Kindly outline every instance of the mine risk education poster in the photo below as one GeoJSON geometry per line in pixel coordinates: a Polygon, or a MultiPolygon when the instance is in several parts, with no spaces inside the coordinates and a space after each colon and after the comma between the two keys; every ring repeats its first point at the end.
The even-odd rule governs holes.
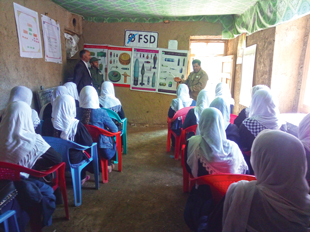
{"type": "Polygon", "coordinates": [[[159,49],[146,49],[134,48],[133,50],[132,65],[131,63],[132,68],[131,79],[131,90],[145,91],[152,92],[157,92],[157,86],[159,66],[159,49]]]}
{"type": "Polygon", "coordinates": [[[36,58],[43,58],[42,51],[42,43],[40,35],[39,22],[38,17],[38,13],[25,7],[13,2],[18,36],[19,40],[20,54],[21,57],[36,58]]]}
{"type": "Polygon", "coordinates": [[[61,43],[60,36],[60,30],[59,23],[58,23],[54,20],[44,15],[41,15],[42,25],[43,31],[43,35],[45,54],[45,61],[50,62],[58,63],[62,63],[61,43]]]}
{"type": "Polygon", "coordinates": [[[131,88],[130,87],[131,81],[131,72],[132,52],[132,48],[126,47],[108,46],[108,68],[107,74],[108,78],[112,83],[113,81],[114,86],[131,88]]]}
{"type": "Polygon", "coordinates": [[[139,31],[125,30],[125,38],[124,44],[126,47],[130,47],[149,48],[157,48],[158,44],[158,32],[139,31]]]}
{"type": "Polygon", "coordinates": [[[189,52],[185,50],[175,50],[161,49],[160,52],[159,70],[158,91],[160,93],[172,94],[176,94],[177,84],[174,80],[174,77],[178,77],[182,79],[182,81],[187,73],[188,56],[189,52]]]}

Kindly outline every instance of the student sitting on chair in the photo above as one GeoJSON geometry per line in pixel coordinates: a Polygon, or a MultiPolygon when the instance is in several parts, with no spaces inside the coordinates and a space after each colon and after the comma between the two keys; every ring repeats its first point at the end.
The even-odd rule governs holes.
{"type": "Polygon", "coordinates": [[[76,84],[73,82],[67,82],[63,85],[67,88],[68,92],[68,95],[72,96],[75,100],[76,106],[77,109],[79,106],[79,97],[76,84]]]}
{"type": "MultiPolygon", "coordinates": [[[[90,86],[85,86],[80,93],[80,107],[77,113],[77,118],[81,120],[81,122],[87,125],[92,125],[114,133],[118,132],[118,128],[109,116],[105,110],[99,107],[99,101],[97,92],[94,87],[90,86]]],[[[100,150],[100,154],[103,158],[108,160],[109,171],[111,172],[114,166],[110,160],[116,155],[116,144],[112,138],[100,134],[99,143],[98,143],[100,150]]]]}
{"type": "Polygon", "coordinates": [[[215,97],[223,97],[228,104],[229,104],[230,108],[230,113],[232,114],[235,103],[234,99],[231,97],[231,93],[228,84],[221,82],[219,83],[218,83],[215,89],[215,97]]]}

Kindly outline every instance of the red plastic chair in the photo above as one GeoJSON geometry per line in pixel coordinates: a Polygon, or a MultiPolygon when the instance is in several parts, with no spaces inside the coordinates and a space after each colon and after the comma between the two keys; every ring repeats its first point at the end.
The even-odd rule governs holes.
{"type": "Polygon", "coordinates": [[[64,206],[66,215],[66,219],[69,220],[69,214],[68,205],[67,192],[65,178],[65,162],[63,162],[50,168],[49,170],[43,171],[38,171],[31,169],[15,164],[4,162],[0,162],[0,180],[5,180],[20,181],[20,174],[21,172],[29,174],[32,176],[37,177],[44,177],[52,173],[56,172],[56,176],[57,177],[52,180],[53,186],[52,186],[54,191],[59,187],[61,191],[63,198],[64,202],[64,206]]]}
{"type": "Polygon", "coordinates": [[[178,136],[176,133],[171,130],[171,123],[178,119],[180,116],[182,119],[182,123],[183,123],[187,114],[189,110],[193,108],[194,107],[185,107],[175,113],[174,117],[172,119],[168,117],[167,120],[168,126],[167,143],[167,152],[171,151],[170,150],[170,143],[171,135],[173,135],[175,139],[175,159],[177,160],[179,159],[180,141],[181,135],[178,136]]]}
{"type": "MultiPolygon", "coordinates": [[[[86,127],[90,134],[93,140],[93,141],[98,143],[99,137],[99,135],[104,135],[110,137],[116,137],[117,158],[118,162],[118,171],[121,172],[122,170],[122,152],[121,154],[122,148],[121,137],[121,133],[120,131],[115,133],[110,132],[95,126],[91,125],[83,125],[86,127]]],[[[99,155],[100,150],[98,148],[98,155],[100,158],[100,162],[102,171],[102,175],[103,183],[108,183],[108,160],[107,160],[103,158],[99,155]]]]}
{"type": "Polygon", "coordinates": [[[238,115],[232,114],[230,114],[230,123],[233,124],[234,124],[234,120],[236,119],[238,115]]]}
{"type": "Polygon", "coordinates": [[[241,180],[245,180],[249,181],[256,180],[256,177],[252,175],[238,174],[215,174],[211,175],[207,175],[195,178],[190,180],[199,185],[209,185],[211,189],[212,195],[213,200],[217,203],[224,197],[226,193],[229,186],[233,183],[237,182],[241,180]]]}
{"type": "Polygon", "coordinates": [[[181,129],[180,144],[181,150],[184,144],[185,146],[186,144],[186,135],[191,132],[193,132],[195,135],[198,124],[196,124],[184,129],[183,128],[181,129]]]}

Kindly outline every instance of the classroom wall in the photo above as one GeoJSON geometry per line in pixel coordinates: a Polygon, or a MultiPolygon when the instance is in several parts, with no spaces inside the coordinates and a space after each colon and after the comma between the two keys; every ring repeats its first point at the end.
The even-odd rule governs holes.
{"type": "MultiPolygon", "coordinates": [[[[222,31],[222,25],[219,23],[195,22],[170,22],[169,24],[159,23],[96,23],[83,21],[83,38],[85,43],[104,44],[108,44],[122,46],[124,45],[124,33],[126,29],[130,30],[151,31],[159,32],[158,47],[161,48],[168,48],[168,40],[178,40],[178,49],[183,50],[189,50],[189,40],[190,36],[201,35],[221,35],[222,31]]],[[[166,125],[167,115],[170,104],[172,100],[176,96],[162,94],[133,91],[127,88],[115,87],[116,96],[121,100],[127,118],[130,124],[157,125],[166,125]]]]}
{"type": "MultiPolygon", "coordinates": [[[[38,90],[42,86],[46,88],[59,85],[64,79],[64,72],[67,62],[65,50],[65,41],[63,36],[65,27],[72,16],[71,13],[49,0],[14,0],[16,3],[38,12],[39,16],[41,36],[43,44],[43,40],[41,18],[41,14],[48,13],[49,17],[59,21],[61,32],[62,60],[62,64],[46,62],[44,58],[32,59],[30,58],[20,58],[19,46],[14,13],[13,2],[12,0],[7,0],[3,1],[0,1],[0,46],[1,50],[0,63],[0,109],[5,106],[9,97],[9,93],[12,88],[17,85],[23,85],[28,87],[34,91],[38,90]]],[[[43,58],[44,56],[44,48],[42,45],[43,53],[43,58]]],[[[80,16],[77,17],[81,20],[80,16]]]]}

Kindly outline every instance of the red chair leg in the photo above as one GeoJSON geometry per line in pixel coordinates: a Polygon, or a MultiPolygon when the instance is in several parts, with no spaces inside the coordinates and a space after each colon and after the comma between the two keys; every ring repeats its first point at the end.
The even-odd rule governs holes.
{"type": "Polygon", "coordinates": [[[68,203],[67,192],[65,178],[65,166],[59,168],[58,179],[59,187],[61,191],[64,203],[64,206],[66,215],[66,219],[69,220],[69,214],[68,203]]]}
{"type": "Polygon", "coordinates": [[[108,183],[108,160],[101,158],[100,159],[102,174],[102,182],[104,183],[108,183]]]}
{"type": "Polygon", "coordinates": [[[180,136],[175,136],[175,160],[178,160],[179,158],[180,144],[180,136]]]}
{"type": "Polygon", "coordinates": [[[168,128],[167,141],[167,152],[169,152],[171,148],[171,143],[170,145],[171,139],[171,132],[168,128]]]}
{"type": "Polygon", "coordinates": [[[183,191],[184,193],[189,192],[189,174],[188,174],[186,169],[184,165],[183,170],[183,191]]]}
{"type": "Polygon", "coordinates": [[[118,136],[118,140],[119,142],[117,147],[118,163],[118,171],[121,172],[122,170],[122,159],[121,144],[121,138],[119,134],[118,136]]]}

